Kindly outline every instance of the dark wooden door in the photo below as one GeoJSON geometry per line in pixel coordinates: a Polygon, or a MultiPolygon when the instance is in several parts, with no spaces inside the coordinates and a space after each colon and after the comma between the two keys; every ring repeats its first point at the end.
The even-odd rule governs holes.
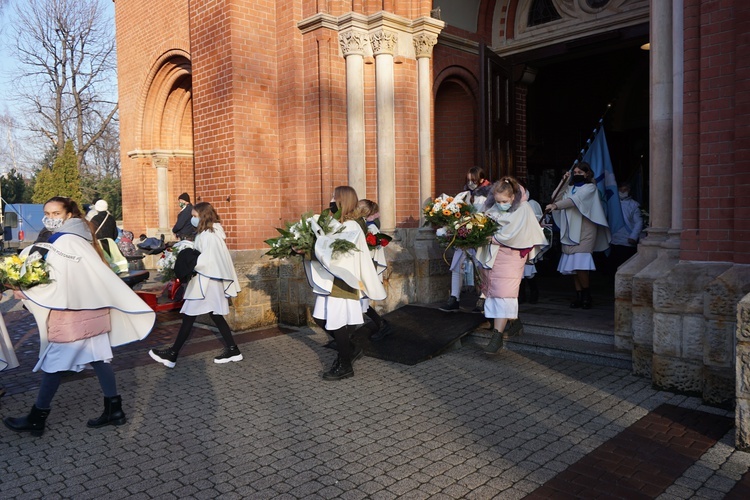
{"type": "Polygon", "coordinates": [[[496,54],[489,48],[482,44],[479,51],[480,63],[480,83],[481,87],[480,102],[481,115],[480,136],[482,152],[481,157],[481,165],[491,180],[496,180],[505,175],[514,175],[514,152],[515,148],[514,133],[514,91],[511,76],[511,65],[496,54]]]}

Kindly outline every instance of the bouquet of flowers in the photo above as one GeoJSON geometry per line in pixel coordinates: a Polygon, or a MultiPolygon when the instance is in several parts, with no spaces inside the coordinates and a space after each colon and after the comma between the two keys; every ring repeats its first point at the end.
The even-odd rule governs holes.
{"type": "Polygon", "coordinates": [[[7,288],[14,288],[27,289],[41,284],[45,284],[51,282],[48,266],[46,262],[43,258],[35,258],[33,255],[39,256],[33,252],[31,256],[25,256],[13,255],[6,257],[0,261],[0,283],[7,288]]]}
{"type": "Polygon", "coordinates": [[[193,242],[187,240],[183,240],[176,243],[164,251],[156,264],[157,269],[159,272],[159,279],[163,282],[168,282],[177,279],[174,270],[177,257],[180,251],[186,248],[193,248],[193,242]]]}
{"type": "Polygon", "coordinates": [[[487,240],[492,236],[499,227],[498,223],[483,213],[479,212],[473,212],[466,215],[462,215],[449,221],[445,226],[437,230],[436,235],[439,242],[447,248],[453,247],[462,248],[477,248],[487,244],[487,240]]]}
{"type": "Polygon", "coordinates": [[[370,233],[368,232],[366,236],[366,241],[369,249],[373,250],[380,247],[385,247],[392,241],[392,237],[384,233],[370,233]]]}
{"type": "MultiPolygon", "coordinates": [[[[343,226],[339,224],[331,213],[329,209],[324,209],[318,217],[309,212],[304,214],[300,220],[293,223],[285,222],[285,228],[276,228],[281,236],[264,241],[272,248],[266,254],[273,258],[286,258],[301,255],[311,258],[314,252],[315,243],[317,239],[315,224],[325,235],[334,235],[343,231],[343,226]]],[[[341,239],[334,239],[331,244],[334,254],[356,250],[354,243],[341,239]]]]}
{"type": "Polygon", "coordinates": [[[452,197],[442,193],[440,196],[427,203],[423,211],[425,219],[425,225],[431,224],[436,227],[444,227],[455,221],[463,216],[467,216],[475,211],[474,207],[463,199],[463,197],[452,197]]]}

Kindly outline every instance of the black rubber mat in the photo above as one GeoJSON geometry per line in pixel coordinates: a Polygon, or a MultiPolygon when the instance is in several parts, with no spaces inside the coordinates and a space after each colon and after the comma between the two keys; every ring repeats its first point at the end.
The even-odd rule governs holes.
{"type": "Polygon", "coordinates": [[[393,332],[381,341],[373,342],[368,339],[375,329],[374,323],[368,323],[356,331],[353,338],[354,342],[363,348],[365,355],[376,358],[408,365],[414,365],[439,355],[457,340],[471,332],[486,321],[483,315],[463,312],[444,312],[436,309],[411,305],[406,305],[383,316],[390,324],[393,332]]]}

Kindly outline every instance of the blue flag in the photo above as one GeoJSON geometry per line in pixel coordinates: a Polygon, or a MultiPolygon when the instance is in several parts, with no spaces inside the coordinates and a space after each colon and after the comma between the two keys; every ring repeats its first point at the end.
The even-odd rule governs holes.
{"type": "Polygon", "coordinates": [[[604,207],[611,232],[613,234],[623,227],[627,227],[623,217],[618,191],[617,181],[614,174],[604,130],[603,126],[601,126],[588,150],[584,155],[583,160],[591,166],[604,207]]]}

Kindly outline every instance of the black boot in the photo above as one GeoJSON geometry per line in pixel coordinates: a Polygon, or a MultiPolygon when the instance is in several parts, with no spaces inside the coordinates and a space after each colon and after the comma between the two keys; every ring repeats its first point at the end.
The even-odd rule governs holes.
{"type": "Polygon", "coordinates": [[[88,421],[87,426],[91,428],[96,428],[108,425],[121,425],[126,422],[126,418],[121,406],[121,397],[120,395],[112,397],[104,397],[104,411],[100,417],[88,421]]]}
{"type": "Polygon", "coordinates": [[[539,297],[539,291],[535,276],[527,279],[529,286],[529,295],[528,300],[530,304],[534,304],[538,303],[539,297]]]}
{"type": "Polygon", "coordinates": [[[340,380],[346,378],[352,377],[354,374],[351,362],[349,361],[343,361],[338,356],[332,365],[330,370],[323,374],[323,380],[340,380]]]}
{"type": "Polygon", "coordinates": [[[497,351],[501,349],[503,345],[503,334],[494,328],[492,331],[492,336],[487,346],[485,346],[484,351],[491,354],[497,353],[497,351]]]}
{"type": "Polygon", "coordinates": [[[570,303],[570,307],[573,308],[578,308],[582,307],[582,291],[576,291],[576,299],[575,299],[570,303]]]}
{"type": "Polygon", "coordinates": [[[44,433],[46,420],[50,412],[50,409],[39,409],[34,405],[28,415],[24,417],[8,417],[3,420],[4,424],[10,429],[17,432],[29,432],[34,436],[40,436],[44,433]]]}
{"type": "Polygon", "coordinates": [[[592,300],[589,288],[584,288],[581,292],[581,307],[584,309],[590,309],[592,306],[592,300]]]}

